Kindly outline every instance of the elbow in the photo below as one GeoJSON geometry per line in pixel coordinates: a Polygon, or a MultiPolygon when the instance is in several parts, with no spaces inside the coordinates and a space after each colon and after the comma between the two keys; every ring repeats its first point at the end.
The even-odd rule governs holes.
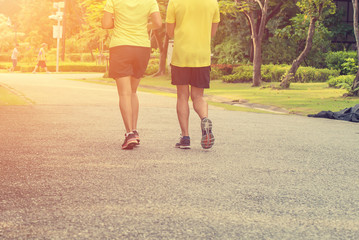
{"type": "Polygon", "coordinates": [[[162,27],[162,21],[155,21],[157,22],[153,22],[153,28],[154,30],[158,29],[162,27]]]}

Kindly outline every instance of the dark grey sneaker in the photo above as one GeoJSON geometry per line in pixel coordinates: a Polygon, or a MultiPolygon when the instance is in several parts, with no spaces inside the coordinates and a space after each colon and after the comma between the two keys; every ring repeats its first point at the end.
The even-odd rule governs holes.
{"type": "Polygon", "coordinates": [[[201,122],[201,126],[202,134],[201,144],[202,148],[207,149],[211,148],[213,145],[215,140],[214,136],[212,132],[212,124],[211,120],[207,118],[203,118],[201,122]]]}
{"type": "Polygon", "coordinates": [[[180,138],[180,142],[176,143],[175,147],[177,148],[184,149],[189,149],[191,148],[190,143],[190,137],[188,136],[184,136],[180,138]]]}

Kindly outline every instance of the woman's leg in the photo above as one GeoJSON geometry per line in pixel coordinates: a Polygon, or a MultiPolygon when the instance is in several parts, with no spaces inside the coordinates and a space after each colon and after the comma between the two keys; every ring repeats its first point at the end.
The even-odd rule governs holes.
{"type": "Polygon", "coordinates": [[[132,77],[129,76],[125,77],[117,78],[116,81],[119,98],[119,105],[121,113],[125,127],[127,133],[132,131],[133,129],[133,121],[132,100],[132,93],[131,82],[131,78],[132,77]]]}
{"type": "Polygon", "coordinates": [[[137,94],[137,90],[140,80],[140,78],[131,77],[131,89],[132,93],[131,96],[132,114],[132,127],[131,131],[133,130],[137,130],[137,125],[139,110],[139,102],[137,94]]]}

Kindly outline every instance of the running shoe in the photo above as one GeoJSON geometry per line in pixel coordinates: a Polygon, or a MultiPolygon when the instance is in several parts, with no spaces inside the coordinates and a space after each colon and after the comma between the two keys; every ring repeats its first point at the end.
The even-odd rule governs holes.
{"type": "Polygon", "coordinates": [[[184,136],[182,137],[181,137],[179,142],[178,143],[177,142],[175,146],[176,148],[185,149],[189,149],[191,148],[190,143],[190,137],[188,136],[184,136]]]}
{"type": "Polygon", "coordinates": [[[122,149],[127,149],[125,150],[134,149],[132,148],[138,144],[138,143],[134,134],[132,133],[126,136],[125,134],[125,139],[123,144],[122,145],[122,149]]]}
{"type": "Polygon", "coordinates": [[[211,148],[213,145],[215,140],[214,136],[212,132],[212,124],[211,120],[207,118],[203,118],[201,122],[201,126],[202,134],[201,144],[202,148],[207,149],[211,148]]]}
{"type": "Polygon", "coordinates": [[[137,145],[141,144],[140,143],[140,140],[139,133],[135,130],[133,130],[133,133],[137,141],[137,145]]]}

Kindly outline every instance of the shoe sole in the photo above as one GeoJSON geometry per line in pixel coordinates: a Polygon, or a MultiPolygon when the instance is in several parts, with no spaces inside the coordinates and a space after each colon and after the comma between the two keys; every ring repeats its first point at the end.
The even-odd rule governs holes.
{"type": "Polygon", "coordinates": [[[212,133],[212,124],[211,120],[207,119],[204,119],[201,123],[202,135],[203,134],[204,131],[206,133],[203,135],[202,136],[201,143],[202,148],[207,149],[211,148],[214,144],[215,139],[213,134],[212,133]]]}
{"type": "Polygon", "coordinates": [[[138,144],[137,140],[133,139],[135,140],[132,140],[128,141],[127,145],[123,146],[122,147],[123,150],[128,150],[132,149],[138,144]]]}
{"type": "Polygon", "coordinates": [[[192,147],[190,146],[179,146],[180,149],[190,149],[192,147]]]}

